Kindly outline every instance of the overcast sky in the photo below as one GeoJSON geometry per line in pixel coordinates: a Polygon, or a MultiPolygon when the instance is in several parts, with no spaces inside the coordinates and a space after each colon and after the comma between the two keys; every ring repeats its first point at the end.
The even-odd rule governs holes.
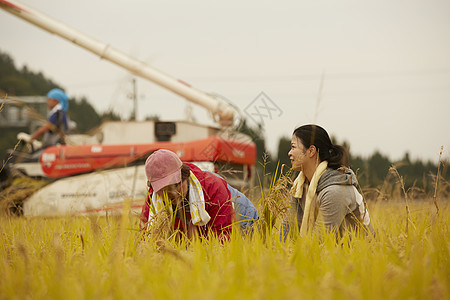
{"type": "MultiPolygon", "coordinates": [[[[349,141],[352,153],[367,156],[378,150],[395,161],[409,151],[410,157],[437,161],[442,144],[445,156],[449,157],[450,135],[450,0],[408,1],[379,0],[375,1],[218,1],[196,0],[187,1],[47,0],[27,0],[22,2],[134,57],[201,90],[222,95],[246,112],[251,112],[256,97],[263,91],[272,102],[273,114],[262,118],[269,149],[275,152],[280,136],[290,136],[297,125],[317,122],[339,141],[349,141]],[[320,90],[322,74],[324,79],[320,90]]],[[[100,111],[111,109],[128,118],[133,106],[128,96],[132,91],[132,75],[127,71],[87,51],[5,12],[0,9],[0,50],[11,55],[18,68],[26,64],[30,70],[39,71],[65,88],[70,97],[86,97],[100,111]]],[[[139,119],[156,114],[164,120],[184,119],[187,100],[142,79],[137,79],[139,119]]],[[[205,108],[194,107],[197,121],[211,123],[205,108]]]]}

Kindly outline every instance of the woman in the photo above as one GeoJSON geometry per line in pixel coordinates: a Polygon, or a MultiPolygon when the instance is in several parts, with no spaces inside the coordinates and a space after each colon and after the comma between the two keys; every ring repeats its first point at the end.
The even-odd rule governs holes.
{"type": "Polygon", "coordinates": [[[143,206],[141,216],[141,229],[149,229],[157,213],[164,209],[164,199],[168,200],[175,217],[174,228],[182,231],[189,237],[196,234],[206,236],[211,232],[221,239],[228,238],[231,234],[233,222],[236,216],[233,206],[229,187],[225,180],[210,172],[203,171],[193,164],[182,162],[176,154],[168,150],[162,149],[156,151],[149,156],[145,164],[145,168],[149,186],[149,191],[147,200],[143,206]]]}
{"type": "MultiPolygon", "coordinates": [[[[341,236],[346,229],[363,229],[372,232],[373,228],[363,198],[357,189],[357,178],[351,169],[347,168],[348,155],[346,149],[338,145],[333,145],[327,132],[321,127],[317,125],[304,125],[294,130],[291,141],[291,149],[288,154],[294,170],[300,172],[291,189],[292,199],[291,207],[296,216],[300,234],[303,236],[322,227],[341,236]]],[[[288,230],[288,222],[286,219],[283,225],[285,237],[288,230]]]]}

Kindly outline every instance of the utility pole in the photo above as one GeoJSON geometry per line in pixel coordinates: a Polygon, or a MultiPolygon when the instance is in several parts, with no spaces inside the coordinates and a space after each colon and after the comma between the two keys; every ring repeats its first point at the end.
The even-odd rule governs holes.
{"type": "Polygon", "coordinates": [[[131,96],[131,97],[133,101],[133,111],[131,120],[137,121],[137,89],[136,80],[134,77],[132,80],[133,88],[133,92],[131,96]]]}

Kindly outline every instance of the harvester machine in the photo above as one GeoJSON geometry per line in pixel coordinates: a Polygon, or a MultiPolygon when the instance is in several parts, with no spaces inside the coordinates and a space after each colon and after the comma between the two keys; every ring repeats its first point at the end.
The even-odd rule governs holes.
{"type": "Polygon", "coordinates": [[[175,93],[187,100],[203,107],[209,112],[217,125],[208,126],[186,121],[148,121],[108,122],[104,123],[90,135],[66,135],[66,145],[51,146],[33,154],[17,152],[13,152],[7,165],[2,171],[3,185],[6,181],[10,186],[3,186],[3,201],[8,201],[8,191],[14,190],[14,182],[21,181],[25,178],[40,179],[45,183],[32,193],[24,193],[26,199],[21,199],[18,211],[28,216],[45,216],[122,213],[125,206],[138,213],[147,195],[147,183],[144,170],[144,163],[149,154],[158,149],[168,149],[174,151],[183,161],[192,162],[204,169],[220,173],[233,185],[240,188],[248,187],[252,181],[253,168],[256,160],[256,147],[251,138],[236,131],[235,127],[240,117],[238,109],[222,98],[199,90],[117,50],[110,46],[72,28],[34,9],[15,0],[0,0],[0,8],[32,24],[61,37],[129,71],[135,75],[148,80],[175,93]]]}

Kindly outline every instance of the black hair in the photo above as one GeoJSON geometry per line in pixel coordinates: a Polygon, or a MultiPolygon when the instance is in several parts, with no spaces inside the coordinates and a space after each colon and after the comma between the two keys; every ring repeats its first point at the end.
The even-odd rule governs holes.
{"type": "Polygon", "coordinates": [[[183,164],[181,168],[181,181],[183,181],[189,178],[190,174],[190,167],[188,165],[184,164],[183,164]]]}
{"type": "Polygon", "coordinates": [[[333,144],[327,132],[321,127],[317,125],[313,124],[305,125],[299,127],[294,130],[293,135],[300,139],[303,145],[306,149],[313,145],[315,146],[319,154],[320,161],[328,161],[328,167],[333,169],[337,169],[341,167],[346,167],[348,163],[348,153],[346,149],[342,146],[333,144]]]}

